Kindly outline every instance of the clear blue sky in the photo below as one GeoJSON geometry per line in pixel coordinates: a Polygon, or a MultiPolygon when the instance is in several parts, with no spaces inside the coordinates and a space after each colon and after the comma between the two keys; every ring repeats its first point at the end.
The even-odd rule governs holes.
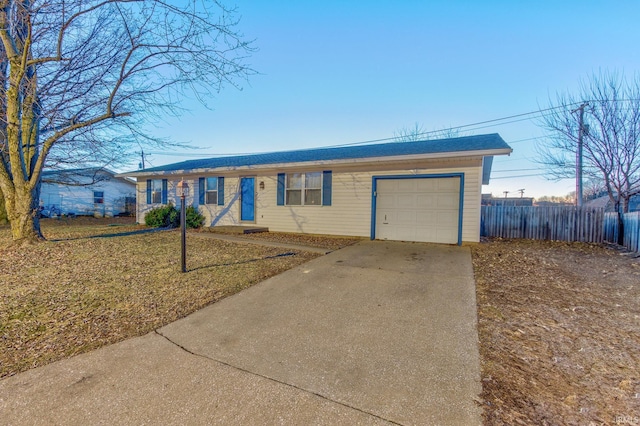
{"type": "MultiPolygon", "coordinates": [[[[241,18],[240,29],[259,49],[248,61],[258,73],[240,90],[228,86],[211,103],[213,111],[187,100],[184,105],[193,111],[152,131],[157,135],[185,141],[203,149],[176,151],[169,157],[155,153],[147,158],[153,166],[216,154],[248,153],[328,146],[392,137],[397,130],[418,123],[427,130],[464,125],[529,112],[545,106],[556,91],[575,90],[580,80],[601,69],[620,70],[630,77],[640,69],[640,1],[544,1],[530,2],[498,1],[237,1],[241,18]]],[[[562,195],[576,188],[572,180],[555,183],[546,180],[535,160],[534,143],[543,133],[530,119],[473,130],[472,134],[497,132],[514,148],[513,156],[495,159],[491,184],[482,191],[502,196],[505,190],[515,197],[517,189],[525,188],[525,196],[562,195]]]]}

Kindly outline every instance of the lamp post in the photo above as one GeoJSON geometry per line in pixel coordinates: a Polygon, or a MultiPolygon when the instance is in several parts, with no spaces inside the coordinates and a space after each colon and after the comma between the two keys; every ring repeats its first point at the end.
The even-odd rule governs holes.
{"type": "Polygon", "coordinates": [[[181,272],[187,272],[186,265],[186,211],[185,198],[188,193],[189,189],[189,185],[182,179],[177,185],[177,194],[181,200],[181,213],[180,217],[181,229],[181,272]]]}

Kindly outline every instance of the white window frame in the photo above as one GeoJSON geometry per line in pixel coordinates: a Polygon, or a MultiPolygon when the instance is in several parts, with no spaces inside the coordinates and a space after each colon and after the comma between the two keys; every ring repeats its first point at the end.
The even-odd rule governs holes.
{"type": "Polygon", "coordinates": [[[162,202],[162,194],[163,186],[162,179],[152,179],[151,182],[151,203],[154,204],[161,204],[162,202]]]}
{"type": "Polygon", "coordinates": [[[93,196],[94,204],[104,204],[105,201],[104,196],[104,191],[93,191],[93,196]],[[97,195],[97,194],[101,194],[102,195],[97,195]]]}
{"type": "Polygon", "coordinates": [[[323,177],[322,172],[309,172],[305,173],[285,173],[285,205],[290,206],[322,206],[323,177]],[[308,175],[315,175],[319,183],[319,187],[308,187],[308,175]],[[293,188],[289,186],[290,182],[290,177],[294,175],[298,175],[300,179],[300,186],[293,188]],[[296,192],[300,192],[300,203],[290,203],[290,194],[296,192]],[[316,203],[310,202],[310,195],[309,191],[318,191],[320,195],[316,203]]]}
{"type": "Polygon", "coordinates": [[[218,205],[218,177],[205,177],[204,182],[205,180],[205,194],[204,201],[206,205],[218,205]],[[209,189],[209,183],[211,179],[215,184],[215,189],[209,189]],[[210,202],[210,196],[212,197],[210,202]]]}

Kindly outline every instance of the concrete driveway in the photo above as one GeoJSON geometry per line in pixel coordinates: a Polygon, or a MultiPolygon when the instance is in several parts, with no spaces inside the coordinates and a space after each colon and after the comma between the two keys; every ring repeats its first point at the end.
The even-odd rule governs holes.
{"type": "Polygon", "coordinates": [[[481,392],[476,321],[475,289],[469,249],[464,247],[397,242],[367,241],[326,255],[270,279],[145,336],[137,338],[14,376],[0,381],[0,424],[369,424],[470,425],[482,423],[476,396],[481,392]]]}

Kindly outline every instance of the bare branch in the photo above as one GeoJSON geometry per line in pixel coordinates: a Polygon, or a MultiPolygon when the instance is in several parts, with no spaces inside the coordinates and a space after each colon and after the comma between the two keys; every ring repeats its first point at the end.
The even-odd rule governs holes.
{"type": "MultiPolygon", "coordinates": [[[[6,0],[0,3],[0,187],[7,199],[7,210],[11,222],[32,223],[37,234],[37,220],[28,218],[34,215],[43,171],[47,166],[70,167],[98,166],[124,160],[137,146],[172,143],[145,135],[144,124],[179,111],[183,97],[194,97],[208,103],[225,84],[236,86],[254,72],[244,62],[253,49],[237,30],[238,22],[233,12],[214,0],[188,0],[182,3],[156,0],[6,0]]],[[[13,237],[27,232],[24,228],[13,237]]]]}
{"type": "Polygon", "coordinates": [[[610,199],[624,211],[628,209],[629,197],[636,193],[640,186],[640,76],[636,75],[631,81],[626,80],[623,75],[611,71],[594,75],[587,81],[581,83],[578,95],[559,94],[554,101],[548,102],[555,107],[546,110],[539,124],[549,133],[545,144],[538,146],[539,162],[545,166],[553,177],[575,177],[575,159],[578,137],[578,119],[570,107],[578,103],[588,102],[584,117],[585,128],[584,132],[583,159],[586,176],[599,178],[608,192],[610,199]]]}

